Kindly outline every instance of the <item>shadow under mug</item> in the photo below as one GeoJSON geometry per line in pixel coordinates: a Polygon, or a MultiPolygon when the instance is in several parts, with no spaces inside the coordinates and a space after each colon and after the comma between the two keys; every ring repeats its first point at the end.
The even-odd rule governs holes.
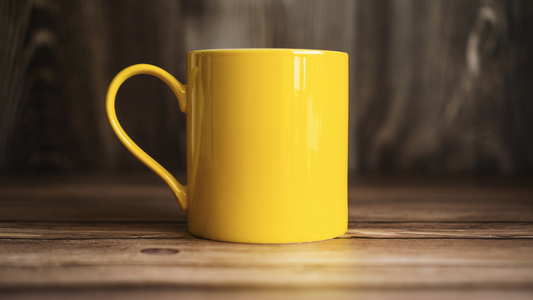
{"type": "Polygon", "coordinates": [[[110,123],[118,138],[130,152],[161,177],[173,192],[181,209],[187,213],[188,229],[195,236],[222,241],[248,243],[291,243],[324,240],[340,236],[346,232],[348,220],[347,190],[348,134],[348,55],[344,52],[297,49],[224,49],[187,52],[186,73],[187,84],[183,85],[167,72],[155,66],[144,64],[133,65],[120,72],[112,81],[107,92],[106,107],[110,123]],[[170,87],[178,99],[180,108],[186,115],[187,157],[187,186],[182,185],[165,169],[135,144],[123,130],[116,117],[115,98],[120,85],[129,78],[140,73],[158,77],[170,87]]]}

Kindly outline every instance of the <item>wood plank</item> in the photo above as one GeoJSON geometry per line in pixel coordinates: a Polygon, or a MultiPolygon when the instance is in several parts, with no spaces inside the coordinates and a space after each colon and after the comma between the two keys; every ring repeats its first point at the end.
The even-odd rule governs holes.
{"type": "Polygon", "coordinates": [[[27,267],[96,266],[147,265],[244,268],[253,267],[275,268],[282,267],[307,267],[333,268],[356,267],[407,267],[411,266],[424,267],[504,267],[533,268],[533,240],[529,239],[477,239],[336,239],[314,243],[267,245],[225,243],[199,239],[123,239],[55,240],[1,239],[0,244],[0,267],[27,267]],[[162,252],[160,256],[141,252],[145,249],[173,249],[178,251],[162,252]]]}
{"type": "Polygon", "coordinates": [[[231,290],[245,288],[340,288],[344,289],[371,288],[444,288],[448,289],[469,288],[533,288],[533,240],[448,240],[436,239],[422,240],[382,239],[339,239],[316,243],[273,245],[255,245],[224,243],[195,239],[164,239],[118,240],[114,239],[84,240],[16,240],[2,239],[0,243],[0,288],[48,287],[69,286],[167,286],[209,288],[223,287],[231,290]],[[163,249],[158,251],[144,249],[163,249]]]}
{"type": "Polygon", "coordinates": [[[291,267],[266,268],[249,267],[245,268],[224,267],[210,268],[153,265],[149,266],[103,266],[37,267],[0,267],[0,288],[52,287],[85,286],[99,287],[126,286],[169,286],[207,288],[215,287],[236,290],[244,288],[282,288],[303,289],[318,288],[341,289],[392,289],[396,288],[421,290],[432,288],[455,290],[478,288],[506,288],[510,289],[531,288],[533,280],[533,268],[499,267],[474,268],[470,267],[374,267],[340,268],[291,267]]]}
{"type": "Polygon", "coordinates": [[[126,299],[130,300],[159,299],[190,299],[245,300],[252,299],[263,300],[267,299],[294,300],[307,299],[311,300],[318,299],[338,300],[361,299],[421,300],[432,299],[497,300],[503,299],[514,300],[531,299],[531,290],[526,288],[513,290],[492,288],[451,290],[443,289],[423,289],[419,290],[407,289],[320,289],[309,287],[300,289],[258,288],[251,289],[247,288],[234,289],[216,288],[185,288],[166,286],[151,287],[147,286],[130,286],[126,287],[71,288],[67,289],[49,288],[37,288],[22,290],[11,289],[2,291],[2,300],[16,300],[20,299],[29,300],[37,299],[42,300],[51,299],[55,300],[70,299],[84,300],[103,299],[126,299]]]}
{"type": "Polygon", "coordinates": [[[153,197],[140,198],[128,197],[97,197],[89,195],[80,199],[66,197],[60,198],[54,197],[50,198],[42,197],[28,198],[24,197],[20,198],[16,197],[11,198],[7,201],[2,201],[3,208],[0,212],[0,219],[4,221],[54,221],[77,222],[112,221],[186,221],[186,215],[181,211],[172,195],[163,198],[153,197]]]}
{"type": "Polygon", "coordinates": [[[533,222],[533,202],[528,194],[516,198],[506,197],[499,198],[491,196],[489,192],[481,192],[474,197],[433,196],[429,195],[411,196],[401,195],[386,197],[387,190],[376,191],[371,197],[365,198],[359,196],[351,198],[349,202],[349,215],[350,221],[383,222],[404,222],[415,221],[438,222],[533,222]]]}
{"type": "MultiPolygon", "coordinates": [[[[124,222],[102,223],[91,222],[87,223],[53,222],[0,222],[0,239],[50,240],[55,239],[184,239],[191,239],[196,238],[188,233],[186,222],[124,222]]],[[[421,222],[386,223],[350,222],[347,233],[340,238],[347,239],[351,238],[400,239],[425,239],[432,238],[475,239],[533,239],[533,223],[443,223],[421,222]]]]}
{"type": "Polygon", "coordinates": [[[365,221],[400,222],[411,221],[446,222],[531,222],[533,218],[533,183],[529,177],[515,178],[492,177],[438,176],[379,176],[372,175],[368,176],[351,176],[349,193],[350,205],[350,221],[365,221]]]}
{"type": "Polygon", "coordinates": [[[36,239],[169,239],[196,238],[188,232],[186,222],[130,222],[96,223],[92,222],[84,223],[48,222],[0,222],[0,239],[23,239],[27,240],[36,239]]]}
{"type": "Polygon", "coordinates": [[[351,238],[409,238],[407,239],[425,238],[480,239],[503,239],[526,238],[533,238],[533,223],[438,223],[426,222],[380,223],[350,222],[348,231],[345,236],[351,238]]]}
{"type": "MultiPolygon", "coordinates": [[[[533,190],[530,179],[473,178],[440,178],[436,180],[417,178],[404,179],[400,177],[391,178],[383,177],[366,179],[362,176],[351,178],[349,193],[349,216],[351,221],[370,222],[411,222],[415,221],[436,222],[533,222],[533,190]]],[[[40,176],[25,178],[3,178],[0,182],[0,203],[4,209],[0,210],[0,221],[53,221],[76,222],[153,221],[186,221],[186,216],[178,207],[170,191],[155,175],[148,173],[139,174],[104,174],[57,176],[40,176]]],[[[176,176],[183,180],[183,173],[176,176]]]]}
{"type": "MultiPolygon", "coordinates": [[[[5,221],[21,220],[32,221],[57,221],[80,222],[103,221],[186,221],[186,214],[179,209],[175,199],[170,191],[155,174],[145,172],[129,174],[82,174],[51,176],[35,176],[15,178],[6,178],[0,182],[0,203],[4,209],[0,210],[0,220],[5,221]]],[[[178,172],[176,178],[184,182],[184,175],[178,172]]]]}
{"type": "MultiPolygon", "coordinates": [[[[56,197],[21,197],[15,196],[0,200],[3,208],[0,212],[0,221],[49,221],[82,222],[145,221],[186,221],[186,215],[180,210],[173,197],[165,186],[159,190],[168,196],[158,197],[156,193],[151,197],[121,196],[102,196],[91,194],[78,198],[68,196],[56,197]]],[[[351,199],[349,203],[349,221],[372,222],[412,222],[416,221],[433,222],[533,222],[533,203],[519,199],[470,199],[424,198],[398,199],[394,198],[380,199],[351,199]]]]}

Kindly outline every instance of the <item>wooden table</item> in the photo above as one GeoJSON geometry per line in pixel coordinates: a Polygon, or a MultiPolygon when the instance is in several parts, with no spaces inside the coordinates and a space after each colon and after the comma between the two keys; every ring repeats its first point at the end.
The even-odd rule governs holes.
{"type": "Polygon", "coordinates": [[[186,231],[186,215],[180,211],[170,192],[153,174],[108,175],[94,175],[46,176],[0,178],[0,299],[73,299],[174,299],[178,296],[194,299],[300,299],[351,299],[355,297],[374,299],[425,299],[429,297],[471,299],[533,299],[533,188],[531,179],[459,178],[416,178],[357,176],[350,179],[350,222],[347,234],[339,238],[322,242],[278,245],[255,245],[224,243],[195,238],[186,231]]]}

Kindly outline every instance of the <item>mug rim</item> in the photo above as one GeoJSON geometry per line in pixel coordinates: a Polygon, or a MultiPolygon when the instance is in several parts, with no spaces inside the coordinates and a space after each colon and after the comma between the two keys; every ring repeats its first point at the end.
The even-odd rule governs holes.
{"type": "Polygon", "coordinates": [[[312,49],[294,48],[218,48],[216,49],[205,49],[188,51],[187,54],[198,53],[211,53],[209,52],[218,53],[222,53],[245,52],[285,52],[295,54],[329,54],[327,53],[336,54],[344,54],[348,55],[347,52],[331,50],[312,49]]]}

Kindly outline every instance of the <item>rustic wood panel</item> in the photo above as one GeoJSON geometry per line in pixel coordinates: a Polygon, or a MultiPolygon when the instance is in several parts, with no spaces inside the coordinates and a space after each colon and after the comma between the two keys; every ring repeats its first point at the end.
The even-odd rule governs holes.
{"type": "Polygon", "coordinates": [[[369,171],[390,171],[479,172],[490,171],[531,173],[533,158],[531,87],[533,60],[525,49],[531,49],[533,42],[524,36],[532,29],[533,2],[524,1],[450,1],[446,0],[428,1],[386,1],[361,1],[357,18],[357,37],[354,41],[359,52],[356,56],[356,86],[352,91],[356,93],[357,149],[358,169],[369,171]]]}
{"type": "MultiPolygon", "coordinates": [[[[5,25],[0,29],[3,53],[0,57],[2,66],[0,110],[0,145],[0,168],[1,172],[122,169],[127,170],[144,168],[120,144],[110,129],[104,109],[105,92],[110,81],[117,72],[129,65],[142,62],[156,64],[175,74],[183,80],[185,53],[177,31],[181,26],[180,3],[176,1],[159,1],[155,3],[144,1],[59,1],[2,1],[0,12],[5,25]]],[[[117,113],[124,127],[139,144],[169,168],[183,169],[185,165],[184,119],[170,90],[162,82],[146,76],[128,80],[118,96],[117,113]]]]}
{"type": "MultiPolygon", "coordinates": [[[[531,103],[533,72],[533,39],[529,33],[533,27],[533,3],[527,0],[423,1],[407,0],[351,1],[266,0],[212,1],[173,0],[157,1],[52,0],[48,1],[10,0],[0,2],[0,172],[6,174],[27,171],[138,170],[144,168],[120,144],[108,126],[103,104],[107,84],[117,72],[128,65],[141,62],[156,64],[166,69],[183,81],[186,51],[204,48],[239,47],[297,47],[341,50],[350,53],[351,118],[350,123],[350,171],[377,172],[385,171],[533,173],[533,107],[531,103]]],[[[184,117],[169,89],[155,78],[140,76],[127,81],[117,97],[117,113],[125,129],[140,146],[170,169],[183,170],[185,166],[185,144],[184,117]]]]}
{"type": "Polygon", "coordinates": [[[91,82],[86,81],[91,60],[86,58],[91,57],[87,46],[90,42],[87,38],[81,11],[80,2],[68,1],[59,2],[53,1],[2,1],[0,11],[2,21],[0,41],[1,54],[0,101],[0,167],[4,172],[8,170],[65,170],[80,169],[98,161],[98,155],[101,144],[94,124],[97,110],[91,82]]]}

